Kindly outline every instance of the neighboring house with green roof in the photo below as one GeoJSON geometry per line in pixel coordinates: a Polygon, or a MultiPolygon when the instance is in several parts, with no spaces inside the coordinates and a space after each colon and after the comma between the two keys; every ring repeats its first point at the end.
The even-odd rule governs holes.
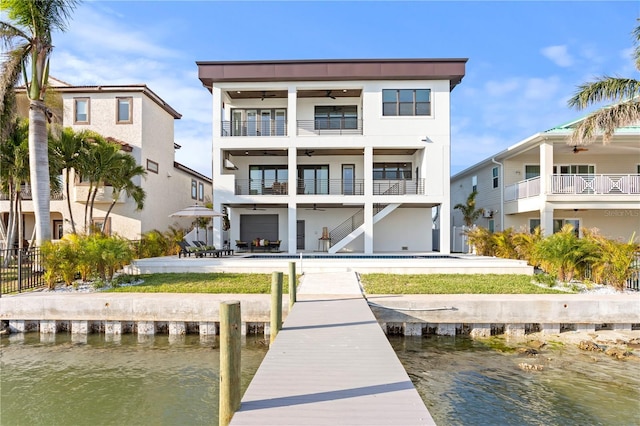
{"type": "MultiPolygon", "coordinates": [[[[484,209],[484,214],[476,221],[477,225],[497,231],[509,228],[519,231],[523,229],[532,230],[537,226],[541,227],[545,235],[558,231],[564,224],[571,223],[580,236],[583,228],[598,228],[601,234],[611,238],[628,240],[634,233],[640,235],[640,125],[619,128],[608,145],[603,145],[600,137],[595,143],[585,146],[568,145],[569,135],[582,118],[534,135],[458,173],[451,177],[451,205],[464,202],[473,189],[477,190],[476,207],[484,209]]],[[[463,223],[462,217],[459,211],[453,210],[451,224],[454,231],[454,241],[463,223]]]]}

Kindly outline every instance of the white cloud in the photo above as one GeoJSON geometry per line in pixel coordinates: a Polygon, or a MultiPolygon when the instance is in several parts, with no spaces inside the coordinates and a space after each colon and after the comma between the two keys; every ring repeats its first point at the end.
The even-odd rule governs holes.
{"type": "Polygon", "coordinates": [[[549,46],[541,49],[541,53],[557,65],[561,67],[567,67],[571,66],[574,62],[573,58],[569,53],[566,45],[559,45],[555,46],[549,46]]]}
{"type": "Polygon", "coordinates": [[[497,97],[516,92],[520,87],[520,80],[513,78],[504,80],[494,81],[487,82],[484,87],[486,95],[493,97],[497,97]]]}

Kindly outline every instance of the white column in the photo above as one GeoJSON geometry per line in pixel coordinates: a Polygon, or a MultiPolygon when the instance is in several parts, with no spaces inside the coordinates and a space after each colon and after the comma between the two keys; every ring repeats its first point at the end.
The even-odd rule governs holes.
{"type": "MultiPolygon", "coordinates": [[[[216,87],[212,87],[212,164],[213,190],[212,199],[213,209],[221,213],[221,197],[216,196],[216,177],[221,176],[222,172],[223,156],[223,151],[215,141],[220,141],[222,133],[222,122],[223,118],[229,120],[231,117],[223,117],[222,104],[222,92],[220,88],[216,87]]],[[[212,221],[213,227],[212,244],[217,248],[222,248],[223,244],[222,235],[222,217],[214,217],[212,221]]]]}
{"type": "Polygon", "coordinates": [[[288,254],[295,254],[297,250],[297,180],[297,151],[295,147],[289,147],[288,154],[288,239],[287,250],[288,254]]]}
{"type": "Polygon", "coordinates": [[[365,195],[364,216],[364,254],[373,254],[374,241],[373,228],[373,200],[375,197],[373,194],[373,148],[370,146],[364,148],[364,191],[365,195]]]}
{"type": "Polygon", "coordinates": [[[547,202],[547,194],[549,193],[551,186],[551,180],[553,172],[553,145],[545,141],[540,146],[540,221],[540,225],[543,231],[543,236],[548,236],[553,234],[553,205],[547,202]]]}
{"type": "Polygon", "coordinates": [[[290,139],[297,137],[297,88],[294,86],[289,86],[288,89],[287,117],[287,134],[290,139]]]}
{"type": "MultiPolygon", "coordinates": [[[[443,174],[441,182],[441,185],[443,189],[443,196],[439,218],[440,222],[440,245],[439,249],[441,254],[451,254],[451,235],[452,231],[451,224],[450,182],[450,145],[442,146],[441,156],[444,165],[442,169],[443,174]]],[[[427,151],[435,148],[428,147],[427,151]]],[[[426,186],[430,185],[430,183],[426,181],[426,186]]],[[[426,160],[424,164],[429,164],[426,160]]]]}

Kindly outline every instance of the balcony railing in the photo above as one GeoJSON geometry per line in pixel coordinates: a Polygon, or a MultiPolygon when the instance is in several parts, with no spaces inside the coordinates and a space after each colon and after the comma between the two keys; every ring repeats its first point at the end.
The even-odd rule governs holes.
{"type": "Polygon", "coordinates": [[[409,195],[413,194],[418,195],[425,195],[425,179],[418,179],[416,180],[374,180],[373,185],[373,195],[409,195]]]}
{"type": "Polygon", "coordinates": [[[551,182],[551,194],[566,194],[577,195],[581,194],[598,195],[622,195],[640,194],[640,175],[622,174],[590,175],[592,174],[577,174],[573,175],[553,175],[551,182]]]}
{"type": "Polygon", "coordinates": [[[354,118],[339,118],[334,119],[299,120],[297,120],[297,135],[304,135],[311,134],[320,135],[362,135],[363,131],[363,124],[362,120],[354,118]]]}
{"type": "Polygon", "coordinates": [[[221,134],[223,137],[232,136],[251,136],[255,137],[274,136],[287,136],[287,121],[282,119],[275,119],[265,120],[263,119],[259,121],[222,121],[222,129],[221,134]]]}
{"type": "Polygon", "coordinates": [[[540,177],[534,177],[505,187],[505,201],[512,201],[525,198],[536,196],[540,194],[540,177]]]}
{"type": "MultiPolygon", "coordinates": [[[[636,174],[567,174],[557,175],[551,175],[550,187],[548,193],[555,195],[640,195],[640,175],[636,174]]],[[[511,201],[539,195],[541,190],[539,177],[535,177],[505,187],[505,201],[511,201]]]]}
{"type": "MultiPolygon", "coordinates": [[[[364,179],[296,179],[295,184],[295,189],[299,195],[364,195],[364,179]]],[[[235,195],[288,195],[290,190],[289,182],[282,182],[266,179],[236,179],[235,186],[235,195]]],[[[416,180],[374,180],[373,185],[373,195],[425,195],[425,179],[416,180]]]]}
{"type": "MultiPolygon", "coordinates": [[[[21,185],[21,200],[31,200],[33,199],[32,195],[31,186],[29,185],[21,185]]],[[[50,200],[64,200],[64,192],[61,190],[52,190],[50,194],[50,200]]],[[[0,192],[0,200],[9,200],[10,198],[8,193],[0,192]]]]}

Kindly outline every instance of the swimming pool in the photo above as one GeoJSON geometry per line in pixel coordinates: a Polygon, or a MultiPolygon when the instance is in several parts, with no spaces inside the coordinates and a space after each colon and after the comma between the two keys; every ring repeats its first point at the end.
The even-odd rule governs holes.
{"type": "Polygon", "coordinates": [[[300,259],[302,256],[302,259],[395,259],[458,259],[458,257],[449,255],[440,255],[436,254],[432,255],[386,255],[382,254],[378,255],[356,254],[326,254],[302,253],[297,255],[285,254],[251,254],[244,256],[244,258],[257,259],[300,259]]]}

